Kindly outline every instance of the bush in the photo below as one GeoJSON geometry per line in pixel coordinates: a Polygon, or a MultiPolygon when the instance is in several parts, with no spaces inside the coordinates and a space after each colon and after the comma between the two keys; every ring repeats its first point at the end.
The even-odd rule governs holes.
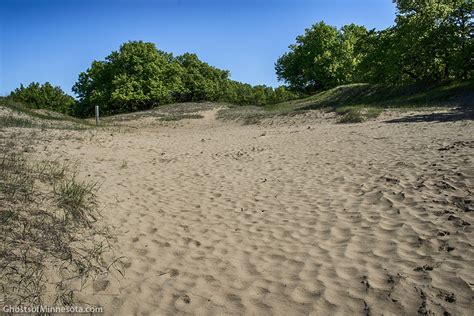
{"type": "Polygon", "coordinates": [[[25,88],[22,83],[20,87],[11,92],[8,98],[16,102],[20,102],[30,108],[37,109],[44,109],[51,110],[63,113],[69,113],[76,102],[74,98],[68,95],[59,87],[54,87],[48,82],[42,85],[36,82],[32,82],[25,88]]]}

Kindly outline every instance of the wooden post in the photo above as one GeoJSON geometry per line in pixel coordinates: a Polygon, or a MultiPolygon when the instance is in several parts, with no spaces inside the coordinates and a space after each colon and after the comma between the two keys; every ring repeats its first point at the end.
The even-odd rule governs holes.
{"type": "Polygon", "coordinates": [[[95,106],[95,110],[96,124],[98,127],[99,123],[99,106],[95,106]]]}

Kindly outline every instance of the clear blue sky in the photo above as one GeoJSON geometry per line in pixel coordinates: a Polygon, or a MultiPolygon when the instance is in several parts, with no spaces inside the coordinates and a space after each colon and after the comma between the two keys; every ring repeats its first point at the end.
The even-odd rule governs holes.
{"type": "Polygon", "coordinates": [[[0,0],[0,95],[7,94],[21,83],[27,84],[32,81],[47,82],[60,86],[69,94],[80,72],[86,70],[93,60],[102,60],[113,50],[117,50],[121,43],[131,40],[140,40],[154,42],[158,48],[177,55],[186,52],[196,53],[203,60],[216,67],[230,70],[232,79],[253,84],[279,85],[274,70],[274,62],[287,48],[304,29],[321,20],[339,27],[353,22],[371,28],[382,29],[394,24],[395,7],[391,0],[240,0],[117,0],[0,0]]]}

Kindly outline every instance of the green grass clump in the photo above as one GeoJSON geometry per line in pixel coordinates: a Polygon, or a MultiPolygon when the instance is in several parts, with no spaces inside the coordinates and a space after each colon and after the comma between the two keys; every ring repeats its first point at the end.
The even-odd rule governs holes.
{"type": "Polygon", "coordinates": [[[154,108],[152,111],[154,111],[164,115],[174,115],[191,114],[196,113],[201,111],[212,110],[223,105],[223,103],[207,102],[189,102],[187,103],[177,103],[162,105],[154,108]]]}
{"type": "Polygon", "coordinates": [[[383,110],[379,108],[369,107],[370,108],[359,106],[347,106],[343,107],[336,108],[335,112],[340,115],[336,122],[340,123],[360,123],[370,119],[373,119],[379,116],[383,110]]]}
{"type": "Polygon", "coordinates": [[[89,126],[80,124],[47,124],[46,122],[38,120],[34,120],[29,118],[25,118],[12,115],[8,115],[4,116],[0,116],[0,128],[8,128],[12,127],[19,128],[34,128],[49,129],[72,130],[84,130],[90,128],[89,126]]]}
{"type": "Polygon", "coordinates": [[[13,116],[9,115],[10,116],[0,116],[0,128],[14,127],[27,128],[31,128],[37,126],[31,120],[13,116]]]}
{"type": "Polygon", "coordinates": [[[374,107],[373,107],[365,109],[367,110],[365,114],[367,119],[374,119],[378,117],[383,111],[383,109],[374,107]]]}
{"type": "Polygon", "coordinates": [[[96,185],[95,183],[88,183],[80,182],[74,177],[70,178],[61,179],[54,188],[54,192],[56,197],[55,202],[61,208],[67,210],[64,215],[71,218],[70,220],[83,223],[87,225],[96,220],[96,215],[94,190],[96,185]]]}
{"type": "Polygon", "coordinates": [[[366,121],[359,110],[352,110],[342,114],[342,116],[338,119],[338,123],[360,123],[364,121],[366,121]]]}

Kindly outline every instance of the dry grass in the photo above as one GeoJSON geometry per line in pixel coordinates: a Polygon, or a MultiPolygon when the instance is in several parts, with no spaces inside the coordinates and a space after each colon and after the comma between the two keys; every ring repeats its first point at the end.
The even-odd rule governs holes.
{"type": "Polygon", "coordinates": [[[160,120],[165,121],[178,121],[184,119],[199,119],[203,118],[203,116],[199,114],[177,114],[173,115],[168,115],[161,118],[160,119],[160,120]]]}
{"type": "Polygon", "coordinates": [[[102,118],[102,120],[108,124],[116,122],[130,121],[148,117],[154,117],[161,121],[178,121],[184,119],[200,119],[204,117],[197,112],[215,109],[227,105],[223,103],[205,102],[191,102],[189,103],[177,103],[159,106],[150,110],[144,111],[121,114],[102,118]]]}
{"type": "MultiPolygon", "coordinates": [[[[340,86],[309,97],[271,105],[263,106],[264,110],[271,113],[294,113],[298,111],[321,110],[336,112],[339,116],[338,123],[358,123],[375,118],[385,109],[408,109],[413,110],[418,109],[423,110],[428,108],[447,107],[472,108],[472,102],[474,90],[474,81],[434,84],[417,84],[402,86],[395,86],[368,84],[353,84],[340,86]]],[[[245,117],[245,112],[240,115],[245,117]]]]}
{"type": "Polygon", "coordinates": [[[219,110],[216,115],[217,119],[225,121],[240,121],[245,125],[249,125],[256,124],[260,123],[263,119],[273,117],[277,115],[276,113],[265,112],[261,107],[253,106],[230,106],[219,110]]]}
{"type": "Polygon", "coordinates": [[[75,292],[80,291],[96,278],[107,274],[113,269],[121,270],[118,259],[104,260],[111,250],[110,242],[113,238],[112,232],[99,223],[100,213],[97,207],[95,192],[96,185],[79,181],[71,171],[71,168],[57,161],[34,161],[25,153],[21,152],[19,144],[24,147],[25,139],[17,140],[13,139],[8,142],[0,142],[1,151],[0,158],[0,242],[0,300],[3,304],[32,306],[44,304],[57,305],[70,305],[75,303],[75,292]]]}
{"type": "Polygon", "coordinates": [[[35,125],[31,120],[13,116],[14,115],[11,115],[7,116],[0,116],[0,127],[19,127],[30,128],[35,126],[35,125]]]}

